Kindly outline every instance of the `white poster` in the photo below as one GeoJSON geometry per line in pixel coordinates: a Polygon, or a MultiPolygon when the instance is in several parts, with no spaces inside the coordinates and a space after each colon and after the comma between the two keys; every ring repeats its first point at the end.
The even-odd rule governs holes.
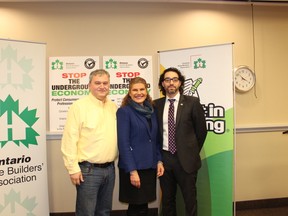
{"type": "Polygon", "coordinates": [[[46,93],[45,89],[46,83],[45,79],[46,75],[45,71],[46,53],[46,44],[29,42],[0,39],[0,134],[0,216],[16,215],[49,216],[46,151],[46,93]]]}
{"type": "Polygon", "coordinates": [[[49,105],[50,132],[63,132],[67,116],[68,109],[71,104],[75,101],[84,96],[89,94],[89,89],[88,85],[89,81],[89,76],[90,72],[94,70],[99,69],[99,56],[73,56],[71,57],[49,57],[49,105]]]}
{"type": "MultiPolygon", "coordinates": [[[[160,72],[169,67],[177,67],[185,76],[184,90],[183,94],[194,96],[199,98],[205,112],[208,134],[203,148],[201,152],[202,166],[199,172],[197,181],[198,216],[229,216],[233,215],[233,186],[234,128],[233,89],[233,63],[232,59],[233,43],[208,46],[166,51],[160,52],[159,56],[160,60],[160,72]]],[[[185,215],[184,206],[177,208],[183,212],[178,212],[179,215],[185,215]]]]}
{"type": "Polygon", "coordinates": [[[141,77],[145,79],[148,84],[148,90],[151,97],[153,97],[153,84],[152,61],[152,56],[103,56],[103,68],[110,73],[110,93],[109,95],[110,99],[116,103],[118,107],[120,106],[123,98],[128,92],[130,80],[135,77],[141,77]]]}

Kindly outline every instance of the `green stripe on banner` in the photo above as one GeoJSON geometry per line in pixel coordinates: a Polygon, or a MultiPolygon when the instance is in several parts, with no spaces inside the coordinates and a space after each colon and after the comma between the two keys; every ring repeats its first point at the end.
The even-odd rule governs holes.
{"type": "MultiPolygon", "coordinates": [[[[233,158],[234,154],[233,147],[233,139],[234,135],[233,124],[233,109],[230,109],[225,112],[226,128],[225,133],[221,134],[217,134],[210,131],[207,136],[204,146],[201,152],[202,166],[198,172],[197,187],[198,213],[198,216],[229,216],[233,215],[233,158]]],[[[185,215],[185,207],[184,202],[180,188],[178,186],[176,199],[177,201],[177,215],[185,215]]]]}
{"type": "Polygon", "coordinates": [[[225,133],[221,134],[217,134],[212,132],[209,132],[205,141],[204,147],[201,152],[202,166],[198,173],[197,186],[198,210],[198,216],[229,216],[233,215],[233,159],[234,153],[233,149],[234,137],[234,122],[233,124],[234,113],[233,109],[228,109],[225,113],[225,120],[226,124],[225,133]]]}
{"type": "Polygon", "coordinates": [[[197,187],[198,189],[197,193],[198,203],[198,216],[231,216],[233,213],[233,184],[232,186],[233,178],[233,151],[227,151],[215,155],[208,158],[202,161],[202,167],[199,171],[197,182],[197,187]]]}
{"type": "MultiPolygon", "coordinates": [[[[233,215],[233,195],[232,191],[233,173],[233,151],[227,151],[210,157],[202,161],[202,166],[198,173],[197,186],[198,212],[198,216],[229,216],[233,215]]],[[[177,202],[177,215],[185,215],[185,207],[184,202],[181,191],[179,187],[177,187],[177,194],[176,198],[177,202]]],[[[159,214],[162,215],[162,209],[159,214]]]]}

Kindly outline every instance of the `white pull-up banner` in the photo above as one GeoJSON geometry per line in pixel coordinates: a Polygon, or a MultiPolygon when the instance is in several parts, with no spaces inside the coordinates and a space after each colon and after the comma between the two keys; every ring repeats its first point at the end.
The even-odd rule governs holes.
{"type": "Polygon", "coordinates": [[[36,43],[30,42],[0,39],[0,192],[0,215],[6,216],[19,215],[42,216],[49,216],[47,176],[46,147],[46,80],[45,66],[46,56],[46,45],[41,43],[36,43]]]}
{"type": "MultiPolygon", "coordinates": [[[[198,216],[229,216],[233,215],[233,159],[234,127],[233,94],[234,90],[233,85],[233,66],[232,55],[233,43],[228,44],[216,45],[209,46],[165,51],[159,52],[160,64],[160,74],[165,69],[169,67],[176,67],[185,75],[184,94],[198,97],[205,111],[208,133],[204,146],[201,152],[202,166],[198,174],[197,184],[198,212],[198,216]]],[[[178,215],[185,215],[185,211],[181,193],[178,197],[178,215]]]]}

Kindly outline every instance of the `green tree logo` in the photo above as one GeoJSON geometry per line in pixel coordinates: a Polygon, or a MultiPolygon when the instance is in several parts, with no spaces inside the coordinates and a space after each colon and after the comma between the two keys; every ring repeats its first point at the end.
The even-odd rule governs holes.
{"type": "Polygon", "coordinates": [[[105,69],[117,69],[117,61],[116,61],[112,59],[107,60],[109,61],[105,61],[105,69]]]}
{"type": "Polygon", "coordinates": [[[202,68],[206,68],[206,61],[200,58],[198,58],[197,61],[194,61],[194,69],[202,68]]]}
{"type": "Polygon", "coordinates": [[[36,201],[35,203],[36,198],[35,197],[29,198],[27,197],[23,200],[21,200],[20,192],[17,193],[12,189],[9,193],[4,195],[4,204],[1,204],[0,202],[0,215],[23,215],[23,212],[26,211],[26,214],[24,215],[31,216],[37,216],[31,212],[33,211],[33,210],[37,205],[36,201]]]}
{"type": "Polygon", "coordinates": [[[59,70],[63,70],[63,62],[61,62],[58,58],[56,61],[52,62],[52,66],[51,69],[54,70],[58,69],[59,70]]]}
{"type": "Polygon", "coordinates": [[[23,111],[19,112],[19,101],[14,101],[12,97],[9,94],[5,101],[0,100],[0,127],[1,131],[0,136],[0,148],[2,148],[9,142],[14,142],[18,147],[22,143],[25,147],[29,148],[29,144],[32,145],[38,145],[37,141],[36,136],[40,136],[32,127],[38,119],[36,116],[36,109],[30,110],[26,107],[23,111]]]}
{"type": "Polygon", "coordinates": [[[22,57],[19,61],[17,56],[18,54],[16,49],[12,49],[12,48],[9,44],[6,48],[1,50],[0,61],[0,71],[1,75],[0,84],[0,88],[4,88],[5,86],[10,85],[17,89],[18,88],[20,88],[24,90],[27,89],[32,89],[32,83],[33,81],[31,77],[30,78],[29,73],[33,68],[32,63],[32,59],[27,59],[26,57],[22,57]]]}

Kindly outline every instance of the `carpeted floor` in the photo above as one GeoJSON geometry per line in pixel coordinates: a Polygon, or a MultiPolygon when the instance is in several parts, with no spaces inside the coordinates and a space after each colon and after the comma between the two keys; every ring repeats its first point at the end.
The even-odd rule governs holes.
{"type": "MultiPolygon", "coordinates": [[[[286,207],[282,207],[266,208],[239,210],[237,210],[235,216],[288,216],[288,206],[286,207]]],[[[73,216],[76,214],[72,213],[50,213],[50,216],[73,216]]],[[[126,215],[125,211],[113,211],[111,214],[111,216],[124,216],[126,215]]],[[[157,216],[157,210],[153,209],[152,211],[151,209],[149,216],[157,216]]]]}
{"type": "Polygon", "coordinates": [[[288,206],[286,207],[268,208],[254,209],[244,210],[240,210],[236,211],[236,216],[288,216],[288,206]]]}

